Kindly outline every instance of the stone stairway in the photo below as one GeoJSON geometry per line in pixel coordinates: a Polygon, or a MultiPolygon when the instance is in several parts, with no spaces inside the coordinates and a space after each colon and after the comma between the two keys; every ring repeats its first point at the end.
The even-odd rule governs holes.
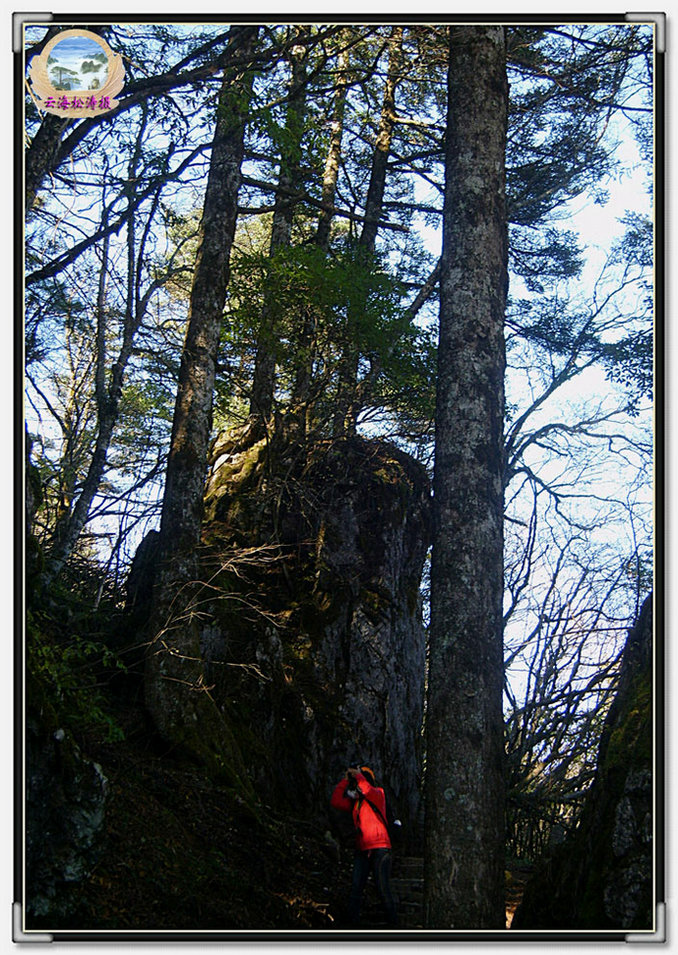
{"type": "Polygon", "coordinates": [[[392,880],[394,891],[398,900],[400,924],[401,928],[414,929],[423,927],[424,866],[423,857],[410,856],[396,859],[392,880]]]}
{"type": "MultiPolygon", "coordinates": [[[[395,854],[391,880],[392,889],[398,905],[399,929],[423,929],[424,864],[423,856],[400,856],[395,854]]],[[[361,924],[361,929],[374,930],[386,930],[387,926],[379,898],[375,887],[370,877],[364,894],[361,924]]],[[[506,914],[506,929],[510,928],[514,912],[521,899],[531,870],[527,869],[514,869],[507,877],[506,914]]],[[[350,885],[350,870],[346,870],[346,878],[350,885]]]]}
{"type": "MultiPolygon", "coordinates": [[[[415,856],[403,856],[395,855],[391,879],[392,889],[398,905],[399,929],[419,929],[423,927],[423,858],[415,856]]],[[[386,922],[379,898],[371,878],[365,890],[361,923],[361,928],[379,930],[387,928],[386,922]]]]}

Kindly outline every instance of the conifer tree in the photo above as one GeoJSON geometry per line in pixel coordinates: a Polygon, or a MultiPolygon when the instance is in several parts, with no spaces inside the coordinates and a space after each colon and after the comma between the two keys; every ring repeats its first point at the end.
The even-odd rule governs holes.
{"type": "Polygon", "coordinates": [[[431,579],[431,622],[427,725],[425,903],[428,928],[499,928],[504,926],[503,875],[503,822],[502,617],[504,342],[503,329],[507,276],[507,252],[504,161],[507,107],[505,40],[503,27],[450,27],[448,103],[436,419],[434,490],[434,531],[431,579]]]}
{"type": "MultiPolygon", "coordinates": [[[[197,575],[197,552],[202,524],[204,484],[211,433],[216,360],[229,272],[230,253],[235,230],[244,142],[253,78],[253,71],[246,62],[238,72],[225,71],[218,104],[213,145],[190,300],[188,324],[182,357],[165,486],[159,544],[160,558],[150,625],[152,642],[147,660],[146,701],[158,727],[168,738],[183,741],[193,733],[191,748],[200,752],[200,734],[214,746],[213,727],[227,749],[227,735],[202,679],[202,668],[191,599],[197,575]],[[197,724],[197,712],[202,715],[203,725],[197,724]]],[[[233,26],[229,39],[230,46],[251,52],[259,28],[233,26]]]]}

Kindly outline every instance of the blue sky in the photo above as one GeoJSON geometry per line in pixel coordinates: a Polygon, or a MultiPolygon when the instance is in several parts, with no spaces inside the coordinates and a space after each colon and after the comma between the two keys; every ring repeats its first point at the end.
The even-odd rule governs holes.
{"type": "Polygon", "coordinates": [[[102,46],[95,41],[85,37],[74,36],[63,40],[54,46],[51,52],[51,56],[58,60],[61,64],[73,68],[76,68],[82,60],[91,58],[96,54],[101,54],[103,50],[102,46]]]}

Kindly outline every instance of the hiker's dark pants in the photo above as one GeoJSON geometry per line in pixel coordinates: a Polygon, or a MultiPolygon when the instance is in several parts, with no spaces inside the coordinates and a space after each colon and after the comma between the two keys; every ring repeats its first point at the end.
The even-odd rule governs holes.
{"type": "Polygon", "coordinates": [[[390,887],[391,860],[391,850],[382,848],[365,851],[355,851],[352,884],[348,907],[348,917],[350,925],[358,925],[363,894],[370,871],[372,871],[377,889],[384,908],[389,926],[395,926],[397,922],[397,914],[395,901],[390,887]]]}

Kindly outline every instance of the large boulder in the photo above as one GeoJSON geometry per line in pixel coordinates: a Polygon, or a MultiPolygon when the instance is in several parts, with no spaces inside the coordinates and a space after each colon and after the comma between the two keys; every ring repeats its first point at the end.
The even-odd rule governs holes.
{"type": "Polygon", "coordinates": [[[653,829],[652,598],[651,594],[646,600],[625,647],[618,690],[605,722],[600,744],[597,772],[576,830],[538,870],[528,885],[521,905],[515,912],[512,929],[547,929],[650,930],[653,923],[653,829]]]}
{"type": "Polygon", "coordinates": [[[206,511],[201,559],[204,599],[200,609],[201,647],[211,691],[234,734],[257,790],[273,802],[281,800],[309,812],[326,813],[330,790],[346,766],[358,760],[367,761],[390,790],[404,819],[414,822],[420,811],[421,745],[425,674],[425,642],[420,586],[430,533],[430,489],[424,467],[386,442],[355,437],[338,441],[320,441],[304,448],[293,442],[238,444],[234,435],[223,435],[215,444],[205,502],[206,511]]]}

